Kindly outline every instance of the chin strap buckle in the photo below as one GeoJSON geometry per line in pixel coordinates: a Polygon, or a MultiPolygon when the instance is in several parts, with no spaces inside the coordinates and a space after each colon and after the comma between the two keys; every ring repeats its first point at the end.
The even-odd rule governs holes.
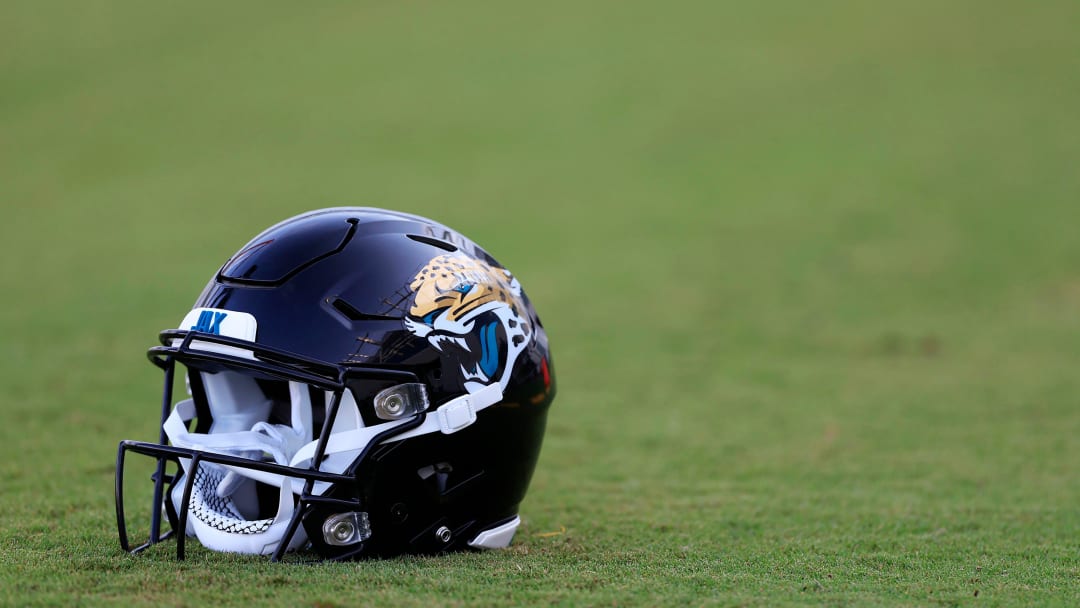
{"type": "Polygon", "coordinates": [[[433,416],[437,421],[439,430],[444,434],[452,434],[469,426],[476,421],[478,412],[491,406],[501,401],[503,396],[501,386],[496,383],[451,400],[436,409],[433,416]]]}
{"type": "Polygon", "coordinates": [[[453,400],[439,407],[435,413],[439,424],[440,430],[443,434],[451,434],[467,427],[476,421],[477,417],[476,410],[469,396],[465,396],[453,400]]]}
{"type": "MultiPolygon", "coordinates": [[[[443,404],[427,414],[423,423],[416,427],[397,435],[390,437],[387,441],[396,441],[439,431],[445,434],[452,434],[470,426],[477,420],[477,413],[502,401],[503,395],[501,387],[497,382],[488,386],[476,389],[470,393],[459,396],[443,404]]],[[[357,431],[348,431],[334,437],[338,437],[357,431]]],[[[368,431],[379,428],[362,429],[368,431]]]]}

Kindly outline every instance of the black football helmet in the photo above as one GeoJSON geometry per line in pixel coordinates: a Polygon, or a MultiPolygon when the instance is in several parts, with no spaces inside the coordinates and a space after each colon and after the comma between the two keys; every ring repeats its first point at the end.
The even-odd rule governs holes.
{"type": "Polygon", "coordinates": [[[122,441],[118,449],[115,488],[119,538],[124,551],[136,552],[174,535],[180,560],[187,535],[213,550],[270,555],[277,562],[288,551],[308,550],[327,560],[508,546],[520,521],[517,513],[539,456],[548,408],[555,394],[555,376],[545,330],[515,277],[475,243],[443,225],[418,216],[372,208],[335,208],[311,212],[283,221],[255,237],[220,268],[177,328],[164,331],[148,356],[165,374],[159,443],[122,441]],[[136,548],[129,544],[123,498],[125,457],[130,451],[156,459],[149,540],[136,548]],[[188,398],[171,405],[178,363],[184,368],[188,398]],[[163,515],[170,529],[162,533],[163,515]]]}

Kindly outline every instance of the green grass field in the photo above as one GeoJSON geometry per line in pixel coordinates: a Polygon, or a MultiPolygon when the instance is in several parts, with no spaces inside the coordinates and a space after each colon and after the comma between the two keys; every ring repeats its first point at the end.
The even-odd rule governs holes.
{"type": "MultiPolygon", "coordinates": [[[[284,3],[7,2],[0,8],[0,605],[306,606],[581,605],[1080,606],[1080,43],[1077,2],[804,2],[284,3]],[[116,541],[112,489],[116,443],[122,438],[156,440],[161,376],[143,357],[159,331],[177,324],[217,266],[261,228],[307,209],[338,205],[384,206],[435,217],[479,241],[520,277],[551,335],[560,389],[516,541],[507,551],[303,567],[189,548],[189,560],[177,564],[169,542],[133,558],[116,541]]],[[[128,508],[148,506],[149,481],[128,508]]]]}

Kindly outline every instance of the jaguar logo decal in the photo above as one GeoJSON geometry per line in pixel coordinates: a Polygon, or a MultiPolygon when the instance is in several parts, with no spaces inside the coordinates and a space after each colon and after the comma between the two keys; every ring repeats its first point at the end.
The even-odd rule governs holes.
{"type": "Polygon", "coordinates": [[[469,393],[497,382],[505,389],[516,359],[533,338],[533,329],[527,315],[518,281],[506,270],[457,251],[435,257],[416,274],[409,287],[413,294],[412,302],[404,321],[405,328],[418,337],[427,339],[431,346],[458,362],[464,387],[469,393]]]}

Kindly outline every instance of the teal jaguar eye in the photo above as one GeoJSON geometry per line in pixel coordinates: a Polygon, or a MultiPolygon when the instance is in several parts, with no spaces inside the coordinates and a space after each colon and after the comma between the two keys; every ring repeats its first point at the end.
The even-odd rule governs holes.
{"type": "Polygon", "coordinates": [[[470,292],[474,286],[473,284],[463,284],[456,285],[452,290],[459,293],[466,294],[470,292]]]}

